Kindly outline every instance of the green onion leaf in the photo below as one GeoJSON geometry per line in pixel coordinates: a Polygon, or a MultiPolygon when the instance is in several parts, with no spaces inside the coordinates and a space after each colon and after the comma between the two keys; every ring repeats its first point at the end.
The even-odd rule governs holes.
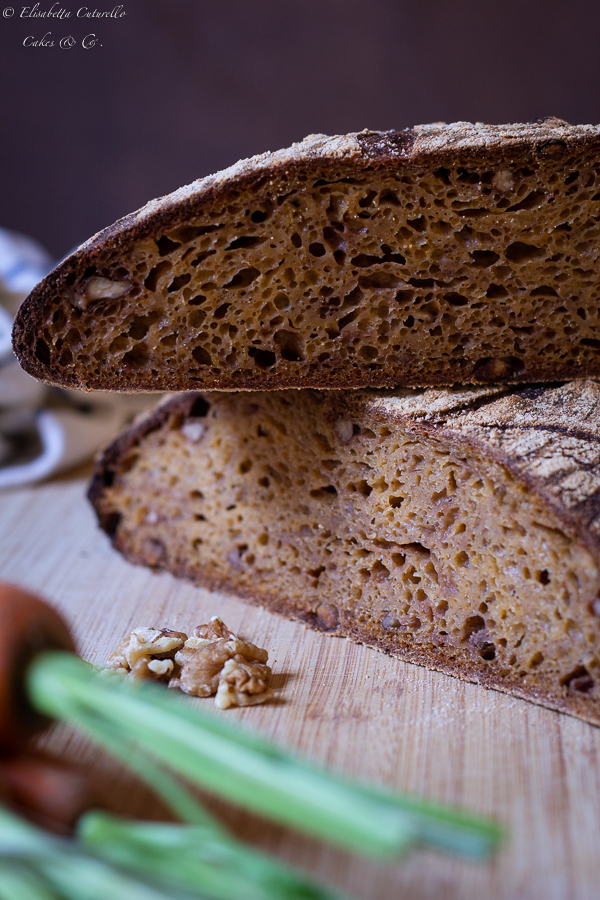
{"type": "MultiPolygon", "coordinates": [[[[99,677],[93,668],[72,654],[52,652],[37,656],[27,672],[28,693],[36,708],[57,718],[75,718],[88,733],[109,748],[119,740],[124,747],[134,745],[156,766],[167,767],[214,792],[249,809],[353,851],[381,857],[396,856],[416,841],[474,857],[484,857],[495,847],[502,833],[495,824],[412,798],[406,798],[363,785],[357,785],[312,766],[251,733],[204,712],[183,698],[175,697],[160,687],[114,677],[99,677]]],[[[134,767],[141,771],[139,758],[134,767]]]]}

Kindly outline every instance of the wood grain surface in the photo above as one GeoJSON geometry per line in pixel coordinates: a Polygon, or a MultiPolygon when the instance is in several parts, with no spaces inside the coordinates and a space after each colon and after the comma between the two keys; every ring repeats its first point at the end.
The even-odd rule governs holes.
{"type": "MultiPolygon", "coordinates": [[[[109,650],[133,627],[147,624],[187,630],[219,613],[230,627],[270,651],[278,700],[267,705],[221,713],[232,721],[240,721],[337,770],[395,788],[443,801],[491,816],[508,826],[509,836],[491,864],[472,864],[422,850],[392,865],[380,865],[351,856],[218,803],[215,808],[238,835],[364,900],[399,898],[406,900],[501,900],[586,900],[600,896],[600,729],[495,692],[391,659],[373,650],[319,634],[230,597],[206,592],[170,577],[131,566],[118,556],[98,529],[84,496],[85,480],[75,479],[0,494],[0,576],[42,593],[64,612],[76,634],[83,657],[102,664],[109,650]]],[[[133,815],[160,816],[161,808],[148,791],[93,746],[61,726],[44,739],[48,747],[93,768],[103,801],[112,808],[133,815]]]]}

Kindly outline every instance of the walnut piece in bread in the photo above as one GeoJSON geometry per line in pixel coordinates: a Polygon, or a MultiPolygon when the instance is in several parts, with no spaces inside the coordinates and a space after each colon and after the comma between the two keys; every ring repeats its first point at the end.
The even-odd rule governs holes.
{"type": "MultiPolygon", "coordinates": [[[[91,238],[43,280],[22,306],[15,324],[14,347],[24,368],[37,378],[70,387],[122,390],[259,389],[449,385],[454,383],[531,382],[600,375],[600,328],[598,323],[600,232],[600,128],[548,119],[526,125],[436,124],[398,132],[369,132],[333,137],[314,135],[290,148],[249,159],[152,202],[91,238]]],[[[195,428],[189,439],[198,441],[202,434],[195,428]]]]}
{"type": "Polygon", "coordinates": [[[587,381],[559,386],[434,390],[234,393],[214,392],[172,398],[116,440],[99,462],[89,493],[102,525],[116,548],[134,562],[162,568],[210,588],[229,591],[327,632],[348,637],[404,658],[600,723],[600,385],[587,381]],[[202,421],[203,439],[191,444],[185,433],[186,422],[202,421]]]}

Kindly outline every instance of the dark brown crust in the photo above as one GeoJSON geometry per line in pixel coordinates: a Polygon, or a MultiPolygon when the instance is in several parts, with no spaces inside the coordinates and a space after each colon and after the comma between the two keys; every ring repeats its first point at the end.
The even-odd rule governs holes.
{"type": "MultiPolygon", "coordinates": [[[[328,171],[344,165],[354,174],[369,170],[429,165],[524,163],[549,155],[559,156],[572,151],[600,153],[600,129],[593,126],[571,126],[553,117],[523,125],[497,126],[463,123],[423,126],[398,132],[365,132],[332,138],[322,135],[311,136],[291,148],[241,161],[232,167],[149,203],[146,207],[123,218],[94,236],[55,268],[33,291],[18,311],[13,333],[13,347],[22,367],[36,379],[66,387],[107,390],[189,390],[190,382],[174,376],[153,384],[144,376],[122,372],[116,381],[88,380],[82,385],[75,375],[42,363],[35,354],[36,341],[42,324],[75,282],[80,280],[89,266],[100,266],[113,252],[124,251],[136,242],[178,226],[198,216],[212,205],[227,199],[229,195],[250,189],[258,194],[299,173],[327,175],[328,171]]],[[[404,383],[398,374],[372,373],[349,384],[323,367],[318,382],[307,378],[282,378],[262,373],[239,380],[207,378],[198,387],[223,390],[360,387],[365,386],[393,387],[404,383]]],[[[569,364],[560,374],[542,365],[506,382],[525,381],[533,382],[600,375],[600,356],[597,366],[569,364]]],[[[465,380],[459,366],[440,377],[428,379],[428,384],[448,384],[465,380]]]]}
{"type": "MultiPolygon", "coordinates": [[[[371,417],[401,421],[403,429],[435,439],[460,453],[490,458],[506,468],[548,507],[565,532],[586,546],[600,567],[600,463],[589,463],[595,479],[586,486],[589,494],[568,507],[565,499],[570,489],[565,487],[572,475],[572,467],[546,474],[533,475],[531,458],[503,450],[504,420],[513,414],[513,430],[520,427],[523,433],[522,446],[543,427],[552,434],[557,427],[551,410],[574,395],[570,413],[564,413],[559,439],[542,460],[555,459],[575,440],[594,448],[600,441],[600,387],[592,381],[558,386],[543,386],[509,391],[505,388],[458,391],[401,392],[395,396],[380,392],[337,392],[324,397],[328,415],[363,415],[367,403],[371,417]],[[593,410],[592,421],[585,423],[585,416],[580,414],[584,402],[593,410]],[[398,408],[377,408],[377,402],[398,399],[398,408]],[[419,407],[411,414],[401,407],[403,403],[416,399],[419,407]],[[518,409],[525,418],[520,424],[516,415],[518,409]]],[[[301,621],[313,629],[349,638],[411,662],[520,697],[550,708],[577,716],[591,723],[600,725],[600,714],[585,698],[574,695],[563,702],[549,698],[541,691],[524,687],[518,676],[499,677],[463,650],[454,648],[450,659],[447,648],[441,653],[409,643],[392,647],[382,637],[352,619],[342,611],[336,626],[309,606],[303,614],[283,596],[264,593],[258,596],[236,582],[235,577],[223,578],[208,570],[181,562],[167,567],[172,574],[208,589],[236,594],[254,604],[264,606],[273,612],[301,621]]],[[[160,405],[117,439],[98,460],[88,495],[96,511],[100,525],[107,532],[115,548],[133,563],[152,566],[153,562],[134,549],[126,534],[118,533],[114,512],[106,501],[105,491],[113,482],[128,454],[146,435],[178,417],[185,419],[199,394],[187,394],[173,398],[160,405]]]]}

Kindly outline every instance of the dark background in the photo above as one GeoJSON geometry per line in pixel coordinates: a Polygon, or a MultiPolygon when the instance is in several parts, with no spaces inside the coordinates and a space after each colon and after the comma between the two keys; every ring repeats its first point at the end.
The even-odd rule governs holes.
{"type": "MultiPolygon", "coordinates": [[[[252,154],[285,146],[309,133],[399,128],[428,121],[476,120],[494,123],[524,121],[552,113],[573,123],[600,123],[600,2],[556,0],[418,0],[302,0],[124,0],[125,18],[104,20],[75,19],[81,0],[61,0],[55,7],[73,11],[70,20],[20,18],[21,3],[12,18],[0,17],[0,226],[31,234],[57,257],[104,226],[152,198],[252,154]],[[41,37],[49,30],[54,41],[71,34],[78,43],[73,49],[22,47],[25,36],[41,37]],[[103,46],[82,50],[79,41],[94,32],[103,46]]],[[[113,0],[98,0],[97,10],[113,10],[113,0]]],[[[40,9],[49,10],[53,0],[41,0],[40,9]]],[[[0,0],[0,10],[17,0],[0,0]]]]}

